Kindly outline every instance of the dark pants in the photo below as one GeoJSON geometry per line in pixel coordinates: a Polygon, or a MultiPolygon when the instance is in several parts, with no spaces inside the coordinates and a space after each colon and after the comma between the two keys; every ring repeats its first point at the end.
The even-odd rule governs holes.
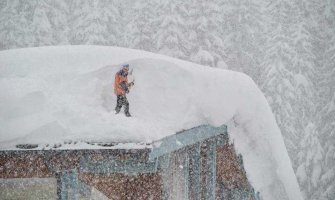
{"type": "Polygon", "coordinates": [[[117,98],[117,105],[115,109],[115,110],[117,113],[120,112],[121,109],[124,104],[125,107],[124,112],[127,114],[129,114],[129,103],[126,97],[126,95],[118,95],[117,98]]]}

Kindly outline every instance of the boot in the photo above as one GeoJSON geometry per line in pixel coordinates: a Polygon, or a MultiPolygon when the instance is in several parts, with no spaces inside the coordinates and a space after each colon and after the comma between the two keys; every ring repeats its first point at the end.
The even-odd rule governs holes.
{"type": "Polygon", "coordinates": [[[126,117],[131,117],[131,114],[128,112],[125,113],[126,117]]]}

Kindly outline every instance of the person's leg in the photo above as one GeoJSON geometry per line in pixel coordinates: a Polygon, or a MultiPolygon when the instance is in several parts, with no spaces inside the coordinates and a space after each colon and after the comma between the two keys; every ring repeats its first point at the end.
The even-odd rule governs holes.
{"type": "Polygon", "coordinates": [[[129,112],[129,103],[126,96],[124,94],[123,99],[123,105],[125,105],[125,107],[124,111],[126,116],[129,117],[131,116],[129,112]]]}
{"type": "Polygon", "coordinates": [[[123,105],[122,100],[122,96],[121,95],[117,95],[117,104],[115,110],[117,115],[119,113],[122,107],[122,103],[123,105]]]}

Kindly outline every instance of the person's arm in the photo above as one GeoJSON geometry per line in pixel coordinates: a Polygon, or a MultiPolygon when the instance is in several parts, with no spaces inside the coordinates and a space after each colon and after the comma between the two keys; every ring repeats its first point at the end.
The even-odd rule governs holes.
{"type": "Polygon", "coordinates": [[[128,93],[129,91],[128,84],[126,80],[122,82],[121,81],[120,87],[121,85],[122,90],[124,93],[128,93]]]}
{"type": "Polygon", "coordinates": [[[123,87],[124,88],[124,92],[127,93],[129,93],[129,89],[128,76],[126,76],[125,79],[124,83],[125,83],[123,87]]]}

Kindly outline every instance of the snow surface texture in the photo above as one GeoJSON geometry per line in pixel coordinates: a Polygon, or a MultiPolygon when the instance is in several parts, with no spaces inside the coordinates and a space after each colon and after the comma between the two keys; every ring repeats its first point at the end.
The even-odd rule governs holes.
{"type": "Polygon", "coordinates": [[[205,124],[217,126],[227,123],[230,136],[234,142],[238,152],[242,154],[248,178],[257,191],[260,191],[264,199],[269,200],[282,199],[301,200],[302,196],[285,147],[282,136],[266,100],[251,78],[241,73],[212,68],[164,56],[141,51],[121,48],[92,46],[65,46],[63,47],[45,47],[4,51],[0,52],[0,149],[14,149],[16,144],[29,143],[40,144],[70,141],[149,143],[182,130],[205,124]],[[122,63],[129,63],[135,79],[135,85],[128,96],[132,118],[127,118],[122,114],[114,115],[114,109],[117,99],[113,93],[114,74],[119,70],[122,63]]]}

